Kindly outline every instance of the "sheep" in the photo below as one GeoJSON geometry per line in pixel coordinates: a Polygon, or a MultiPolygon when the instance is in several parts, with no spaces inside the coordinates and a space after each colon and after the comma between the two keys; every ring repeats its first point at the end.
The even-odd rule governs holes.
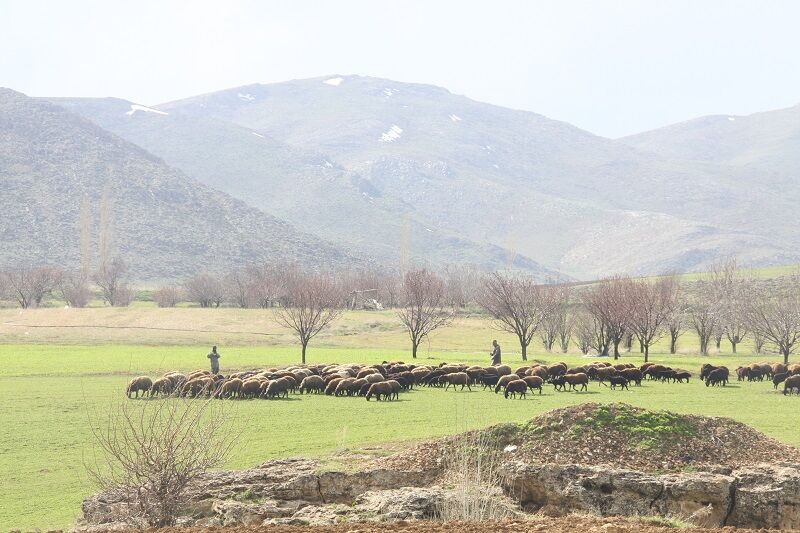
{"type": "Polygon", "coordinates": [[[303,394],[305,392],[309,393],[309,394],[313,392],[318,393],[324,392],[325,387],[325,383],[323,379],[319,376],[315,375],[310,375],[302,380],[300,387],[300,394],[303,394]]]}
{"type": "Polygon", "coordinates": [[[622,371],[621,374],[623,376],[630,382],[634,382],[636,386],[641,386],[642,374],[641,370],[634,368],[630,368],[622,371]]]}
{"type": "Polygon", "coordinates": [[[392,385],[389,381],[380,382],[371,384],[366,395],[366,400],[368,401],[374,396],[379,402],[381,398],[389,400],[393,397],[393,390],[392,385]]]}
{"type": "Polygon", "coordinates": [[[588,390],[588,375],[584,373],[577,373],[575,374],[567,374],[563,376],[566,384],[569,384],[572,390],[576,390],[576,386],[580,385],[582,390],[588,390]]]}
{"type": "Polygon", "coordinates": [[[528,384],[524,380],[520,379],[517,379],[510,381],[506,387],[504,394],[504,398],[508,399],[510,395],[515,398],[518,393],[520,395],[521,399],[525,399],[528,388],[528,384]]]}
{"type": "Polygon", "coordinates": [[[680,383],[684,382],[688,383],[692,375],[690,372],[683,370],[679,370],[675,372],[673,377],[674,381],[680,383]]]}
{"type": "Polygon", "coordinates": [[[348,393],[351,386],[356,382],[356,378],[347,378],[341,380],[338,382],[334,391],[334,395],[338,397],[338,396],[342,396],[348,393]]]}
{"type": "Polygon", "coordinates": [[[729,375],[728,369],[724,367],[720,367],[710,371],[707,375],[705,382],[707,387],[712,386],[720,385],[724,386],[727,384],[729,375]]]}
{"type": "Polygon", "coordinates": [[[372,373],[374,374],[369,374],[365,377],[362,379],[366,379],[367,383],[376,383],[380,382],[385,381],[385,379],[382,374],[378,373],[372,373]]]}
{"type": "Polygon", "coordinates": [[[800,375],[793,375],[784,380],[784,386],[783,395],[791,394],[793,390],[798,394],[800,394],[800,375]]]}
{"type": "Polygon", "coordinates": [[[469,384],[469,376],[464,372],[458,372],[456,373],[448,374],[440,377],[440,381],[447,384],[445,391],[451,386],[456,387],[457,385],[461,385],[461,391],[466,386],[471,392],[471,388],[469,384]]]}
{"type": "Polygon", "coordinates": [[[343,378],[339,377],[331,380],[328,382],[324,391],[325,395],[329,396],[334,394],[337,386],[340,381],[345,378],[343,378]]]}
{"type": "Polygon", "coordinates": [[[508,365],[497,365],[499,366],[495,367],[499,376],[509,375],[512,374],[512,370],[510,366],[508,365]]]}
{"type": "Polygon", "coordinates": [[[251,398],[259,395],[261,383],[258,379],[250,378],[242,382],[239,395],[241,397],[251,398]]]}
{"type": "Polygon", "coordinates": [[[782,373],[778,373],[773,376],[772,381],[774,385],[774,389],[777,390],[779,384],[784,382],[789,376],[788,372],[784,372],[782,373]]]}
{"type": "Polygon", "coordinates": [[[186,381],[181,391],[181,396],[185,396],[196,397],[202,394],[209,394],[214,383],[213,377],[202,377],[186,381]]]}
{"type": "Polygon", "coordinates": [[[618,370],[613,367],[604,367],[600,368],[591,368],[588,373],[589,377],[595,379],[601,383],[605,381],[618,374],[618,370]]]}
{"type": "Polygon", "coordinates": [[[169,395],[172,391],[173,387],[172,383],[170,379],[166,377],[162,377],[154,381],[150,389],[150,396],[152,397],[161,394],[169,395]]]}
{"type": "Polygon", "coordinates": [[[218,390],[215,396],[219,398],[230,398],[235,397],[239,395],[242,387],[243,381],[238,378],[233,378],[226,381],[218,390]]]}
{"type": "Polygon", "coordinates": [[[135,397],[138,398],[139,396],[139,392],[142,390],[143,396],[150,390],[153,384],[152,380],[147,376],[140,376],[132,379],[129,383],[126,389],[127,398],[131,398],[131,394],[135,392],[135,397]]]}
{"type": "Polygon", "coordinates": [[[540,376],[527,376],[523,378],[523,379],[532,392],[534,389],[538,389],[540,395],[542,394],[544,381],[540,376]]]}
{"type": "Polygon", "coordinates": [[[613,390],[618,386],[623,389],[628,390],[628,379],[622,375],[614,375],[609,377],[610,388],[613,390]]]}
{"type": "Polygon", "coordinates": [[[372,374],[381,373],[375,368],[368,368],[361,370],[357,373],[356,378],[360,379],[364,378],[369,375],[372,374]]]}
{"type": "Polygon", "coordinates": [[[551,376],[558,376],[562,375],[566,373],[567,368],[566,364],[562,363],[554,363],[547,367],[548,374],[551,376]]]}
{"type": "Polygon", "coordinates": [[[546,367],[540,366],[529,369],[527,375],[530,376],[537,376],[546,381],[549,377],[549,373],[546,367]]]}
{"type": "Polygon", "coordinates": [[[495,387],[494,392],[497,393],[502,389],[506,387],[508,383],[519,378],[515,375],[504,375],[499,378],[495,387]]]}
{"type": "Polygon", "coordinates": [[[796,363],[794,363],[787,366],[787,372],[791,375],[796,375],[800,374],[800,364],[796,363]]]}
{"type": "Polygon", "coordinates": [[[265,392],[265,396],[270,399],[282,396],[288,399],[288,394],[291,384],[288,378],[284,377],[273,381],[270,381],[266,391],[265,392]]]}

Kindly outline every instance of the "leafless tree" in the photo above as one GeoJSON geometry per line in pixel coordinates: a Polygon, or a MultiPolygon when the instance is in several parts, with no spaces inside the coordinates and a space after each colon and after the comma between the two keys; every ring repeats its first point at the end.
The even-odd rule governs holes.
{"type": "Polygon", "coordinates": [[[294,332],[298,338],[302,348],[301,355],[301,361],[305,365],[307,348],[310,341],[341,315],[342,311],[342,295],[340,287],[329,277],[325,275],[296,272],[286,287],[287,293],[287,304],[275,309],[275,318],[278,323],[294,332]]]}
{"type": "Polygon", "coordinates": [[[162,286],[153,294],[153,299],[160,308],[171,308],[176,306],[181,300],[181,290],[178,286],[170,284],[162,286]]]}
{"type": "Polygon", "coordinates": [[[454,314],[446,303],[445,285],[442,279],[434,273],[426,269],[408,271],[403,278],[402,291],[402,303],[397,313],[398,317],[408,332],[412,347],[412,358],[416,358],[419,345],[430,333],[450,323],[454,314]]]}
{"type": "Polygon", "coordinates": [[[679,299],[666,321],[666,326],[670,340],[670,353],[673,354],[677,353],[677,345],[678,339],[686,332],[687,314],[687,308],[685,303],[679,299]]]}
{"type": "Polygon", "coordinates": [[[661,278],[655,281],[642,280],[632,281],[627,284],[627,295],[629,311],[628,316],[628,328],[638,339],[643,349],[645,362],[649,362],[649,349],[665,332],[664,326],[671,315],[677,300],[677,279],[671,276],[661,278]]]}
{"type": "Polygon", "coordinates": [[[607,352],[607,343],[603,326],[589,313],[582,309],[574,315],[574,330],[577,343],[580,350],[584,355],[588,354],[593,347],[598,353],[607,352]]]}
{"type": "Polygon", "coordinates": [[[756,332],[755,331],[753,335],[754,339],[754,352],[758,355],[762,354],[766,340],[765,338],[756,332]]]}
{"type": "Polygon", "coordinates": [[[279,300],[280,296],[285,290],[283,287],[282,280],[278,273],[279,269],[268,264],[261,265],[251,265],[247,267],[247,275],[249,282],[249,298],[255,306],[262,308],[270,308],[279,300]]]}
{"type": "Polygon", "coordinates": [[[103,261],[100,268],[94,273],[93,278],[94,282],[100,289],[103,300],[110,305],[116,307],[123,307],[129,305],[133,300],[134,295],[133,291],[127,282],[128,267],[124,260],[119,257],[109,261],[103,261]]]}
{"type": "Polygon", "coordinates": [[[571,326],[568,313],[571,295],[571,287],[565,283],[546,285],[543,293],[546,301],[545,305],[549,310],[542,322],[539,332],[543,346],[547,352],[551,352],[556,342],[560,342],[560,347],[564,353],[568,349],[571,326]]]}
{"type": "Polygon", "coordinates": [[[186,298],[190,301],[198,303],[202,308],[219,307],[224,299],[225,293],[222,282],[217,278],[207,273],[201,273],[189,279],[184,282],[184,287],[186,294],[186,298]]]}
{"type": "Polygon", "coordinates": [[[9,297],[15,299],[21,308],[39,307],[45,299],[50,296],[59,283],[61,276],[61,271],[55,268],[44,266],[39,267],[23,266],[13,267],[0,272],[2,282],[9,297]]]}
{"type": "Polygon", "coordinates": [[[600,355],[607,356],[609,347],[613,346],[615,359],[619,359],[619,346],[624,337],[629,319],[630,308],[628,297],[628,287],[631,281],[628,277],[615,276],[598,281],[586,289],[582,295],[582,300],[586,309],[603,327],[607,341],[600,355]]]}
{"type": "Polygon", "coordinates": [[[754,292],[750,299],[745,311],[748,323],[755,335],[772,343],[784,358],[784,363],[788,364],[790,356],[800,338],[800,275],[796,274],[782,279],[779,286],[771,290],[765,286],[754,292]]]}
{"type": "Polygon", "coordinates": [[[89,475],[110,500],[123,503],[119,507],[121,520],[136,528],[156,528],[172,526],[187,502],[187,488],[226,460],[238,439],[238,435],[231,430],[220,402],[169,398],[150,400],[146,402],[124,402],[109,411],[106,421],[90,420],[88,424],[101,451],[85,464],[89,475]]]}
{"type": "Polygon", "coordinates": [[[82,270],[79,271],[63,272],[59,280],[58,287],[62,297],[67,304],[73,308],[82,308],[87,306],[92,296],[92,292],[89,286],[88,281],[82,270]]]}
{"type": "Polygon", "coordinates": [[[248,308],[253,306],[254,286],[253,280],[246,269],[236,269],[225,276],[223,280],[223,288],[228,300],[240,308],[248,308]]]}
{"type": "Polygon", "coordinates": [[[700,280],[695,283],[695,287],[690,304],[690,314],[692,326],[697,334],[700,342],[700,351],[702,355],[708,355],[709,344],[715,333],[719,327],[720,303],[719,302],[718,293],[710,282],[706,280],[700,280]]]}
{"type": "Polygon", "coordinates": [[[480,275],[477,270],[464,266],[460,266],[450,265],[445,268],[444,275],[448,305],[455,309],[463,309],[470,305],[475,303],[479,293],[481,280],[480,275]]]}
{"type": "Polygon", "coordinates": [[[520,344],[522,360],[527,360],[527,349],[537,331],[551,311],[550,303],[545,294],[545,288],[530,277],[522,274],[507,274],[496,272],[485,277],[480,300],[480,304],[494,320],[494,326],[498,329],[516,335],[520,344]]]}

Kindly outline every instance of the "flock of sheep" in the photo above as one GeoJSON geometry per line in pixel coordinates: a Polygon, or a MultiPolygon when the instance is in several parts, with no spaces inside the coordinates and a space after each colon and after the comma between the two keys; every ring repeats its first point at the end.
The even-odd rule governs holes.
{"type": "MultiPolygon", "coordinates": [[[[475,387],[490,388],[496,393],[503,392],[504,398],[524,398],[528,392],[542,393],[544,384],[551,384],[556,391],[587,390],[590,380],[614,388],[628,389],[630,384],[640,385],[643,379],[685,384],[693,376],[690,372],[648,362],[638,367],[629,363],[613,365],[609,362],[596,361],[583,366],[571,367],[562,362],[547,365],[537,364],[522,366],[514,370],[507,365],[485,367],[443,363],[439,366],[413,365],[397,361],[371,365],[343,364],[296,366],[239,372],[226,376],[199,369],[191,373],[169,372],[154,380],[146,376],[139,376],[130,381],[127,388],[128,397],[173,395],[182,397],[239,398],[286,398],[290,392],[339,396],[361,396],[367,399],[386,400],[398,399],[400,393],[416,386],[468,389],[475,387]]],[[[776,389],[780,383],[784,384],[784,394],[800,393],[800,364],[785,365],[781,364],[755,363],[736,369],[737,379],[753,381],[771,379],[776,389]]],[[[731,372],[727,367],[707,365],[701,367],[700,378],[708,386],[726,386],[731,372]]]]}

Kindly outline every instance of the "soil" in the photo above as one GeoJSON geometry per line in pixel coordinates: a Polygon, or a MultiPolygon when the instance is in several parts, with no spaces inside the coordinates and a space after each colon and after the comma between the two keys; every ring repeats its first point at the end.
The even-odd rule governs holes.
{"type": "MultiPolygon", "coordinates": [[[[534,464],[575,464],[598,465],[649,472],[675,472],[698,469],[715,471],[767,463],[775,465],[800,465],[800,450],[781,443],[747,426],[731,419],[677,414],[666,411],[651,411],[624,404],[609,404],[588,403],[555,410],[541,415],[522,425],[507,424],[490,427],[480,438],[483,444],[503,453],[502,457],[534,464]]],[[[476,432],[421,443],[413,448],[375,462],[375,466],[413,470],[428,470],[442,467],[443,460],[466,439],[475,438],[476,432]]]]}
{"type": "MultiPolygon", "coordinates": [[[[446,523],[426,521],[383,523],[356,523],[319,526],[301,526],[287,525],[223,528],[170,528],[158,530],[158,533],[310,533],[365,533],[379,531],[402,533],[450,532],[457,533],[484,533],[489,531],[508,533],[517,533],[525,531],[555,533],[573,533],[577,531],[588,533],[663,533],[676,531],[676,524],[652,522],[645,519],[603,518],[583,516],[569,516],[560,518],[537,517],[531,520],[513,520],[494,522],[458,522],[446,523]]],[[[713,529],[689,527],[681,523],[679,531],[687,533],[707,533],[713,529]]],[[[716,531],[753,533],[766,530],[745,530],[733,528],[723,528],[716,531]]]]}

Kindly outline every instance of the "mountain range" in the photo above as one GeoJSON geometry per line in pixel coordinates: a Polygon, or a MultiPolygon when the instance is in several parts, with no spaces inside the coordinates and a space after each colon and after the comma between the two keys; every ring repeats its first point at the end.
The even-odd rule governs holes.
{"type": "MultiPolygon", "coordinates": [[[[799,198],[796,188],[800,150],[800,107],[741,117],[707,117],[621,139],[607,139],[542,115],[478,102],[438,87],[359,76],[334,75],[265,85],[249,85],[149,107],[116,98],[47,98],[34,101],[76,123],[132,153],[203,196],[195,216],[214,209],[214,202],[256,219],[310,245],[302,248],[316,257],[295,259],[337,264],[425,265],[469,264],[488,269],[512,266],[547,276],[590,278],[617,272],[640,274],[703,269],[721,256],[736,255],[741,263],[754,266],[798,262],[800,234],[785,218],[799,198]]],[[[250,222],[235,225],[254,247],[237,243],[240,257],[279,256],[295,248],[271,237],[272,249],[248,234],[259,227],[250,222]]],[[[127,178],[95,166],[96,182],[130,180],[143,171],[126,164],[127,178]]],[[[0,130],[0,153],[20,154],[38,141],[35,134],[4,148],[4,132],[0,130]]],[[[73,189],[55,178],[66,173],[51,169],[52,186],[41,195],[56,195],[73,189]]],[[[67,144],[60,155],[79,162],[83,147],[67,144]]],[[[67,142],[70,134],[52,130],[52,144],[67,142]]],[[[136,252],[147,258],[149,244],[142,242],[136,252]]],[[[218,239],[234,244],[220,228],[218,239]]],[[[164,276],[178,274],[175,266],[163,271],[164,276]]],[[[154,266],[146,275],[160,275],[154,266]]],[[[0,263],[9,253],[0,251],[0,263]]],[[[24,240],[16,254],[24,253],[24,240]]]]}

